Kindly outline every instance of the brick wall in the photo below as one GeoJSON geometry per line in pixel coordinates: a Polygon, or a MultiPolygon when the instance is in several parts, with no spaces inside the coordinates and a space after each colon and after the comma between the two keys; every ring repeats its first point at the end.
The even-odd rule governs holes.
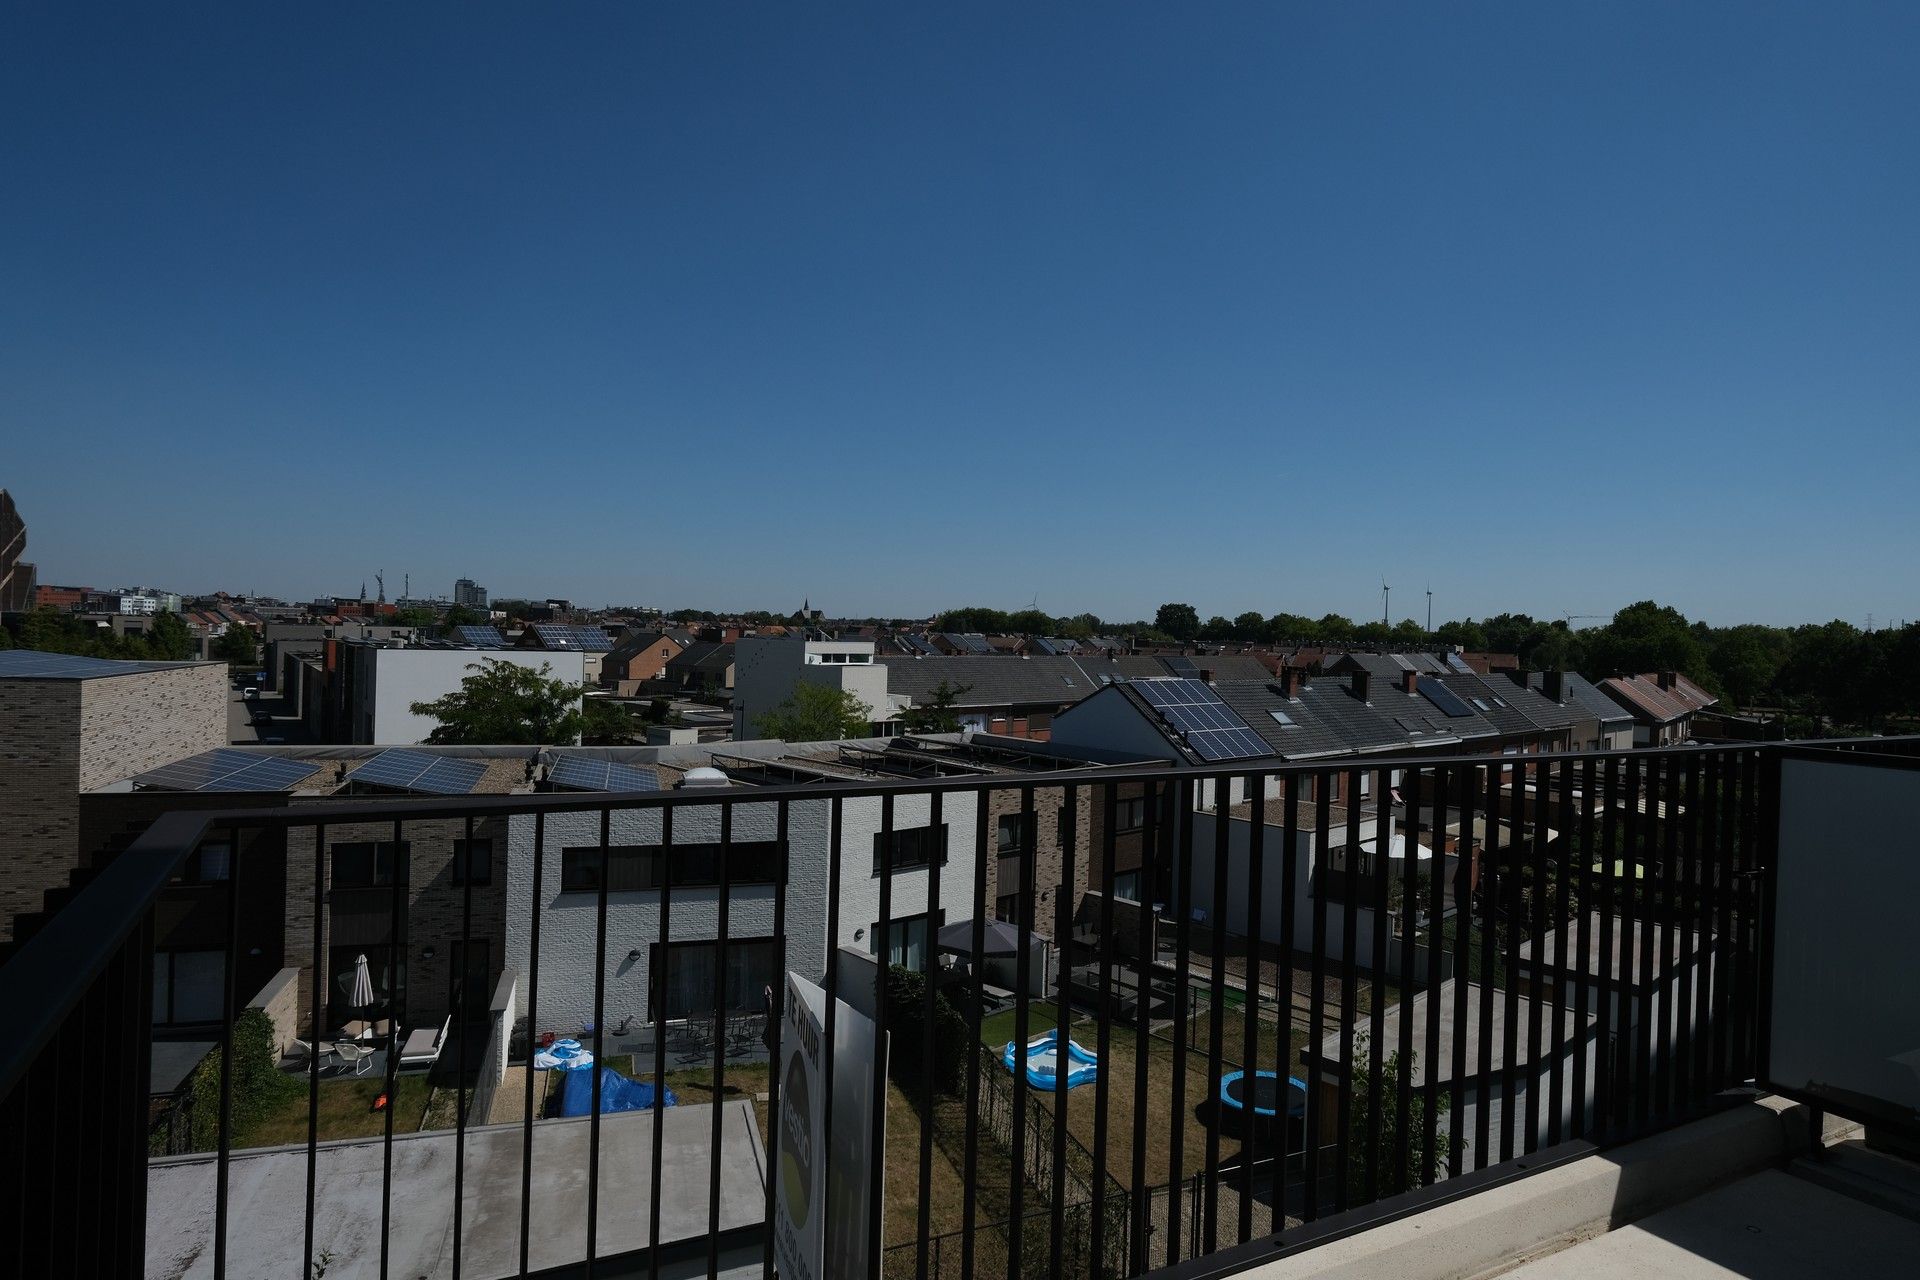
{"type": "Polygon", "coordinates": [[[14,916],[40,909],[46,889],[65,882],[77,856],[78,790],[81,739],[75,729],[80,716],[81,681],[0,679],[0,939],[11,939],[14,916]]]}
{"type": "Polygon", "coordinates": [[[92,790],[179,759],[228,745],[228,690],[226,666],[217,662],[81,681],[79,790],[92,790]]]}

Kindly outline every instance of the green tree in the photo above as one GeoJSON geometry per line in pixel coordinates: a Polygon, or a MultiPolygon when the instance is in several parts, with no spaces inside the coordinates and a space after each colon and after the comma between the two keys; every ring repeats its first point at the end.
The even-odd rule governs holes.
{"type": "Polygon", "coordinates": [[[427,741],[440,744],[490,744],[563,745],[578,742],[586,722],[582,707],[583,687],[552,676],[550,666],[543,663],[539,670],[491,658],[470,665],[459,689],[439,699],[411,704],[412,713],[434,718],[438,723],[427,741]]]}
{"type": "Polygon", "coordinates": [[[934,1056],[930,1061],[923,1057],[927,1016],[927,980],[925,974],[892,964],[887,975],[887,1005],[891,1047],[888,1057],[889,1074],[917,1102],[931,1072],[934,1090],[950,1095],[958,1092],[967,1058],[968,1032],[966,1022],[945,994],[936,990],[933,999],[934,1056]]]}
{"type": "Polygon", "coordinates": [[[972,689],[971,685],[953,685],[943,678],[931,694],[927,703],[909,708],[902,716],[902,725],[911,733],[957,733],[961,727],[958,715],[953,709],[962,697],[972,689]]]}
{"type": "Polygon", "coordinates": [[[1234,618],[1232,624],[1232,632],[1235,639],[1245,642],[1258,642],[1267,638],[1267,626],[1265,617],[1257,611],[1246,611],[1234,618]]]}
{"type": "MultiPolygon", "coordinates": [[[[1419,1089],[1410,1090],[1405,1111],[1398,1106],[1402,1060],[1398,1049],[1384,1056],[1378,1082],[1371,1076],[1368,1033],[1358,1032],[1354,1038],[1352,1091],[1350,1095],[1349,1130],[1353,1137],[1346,1170],[1349,1201],[1355,1204],[1365,1203],[1368,1155],[1364,1136],[1368,1133],[1368,1111],[1377,1094],[1379,1109],[1378,1143],[1373,1153],[1377,1174],[1376,1195],[1383,1198],[1423,1185],[1428,1156],[1426,1100],[1419,1089]],[[1396,1167],[1396,1153],[1402,1140],[1406,1145],[1405,1163],[1396,1167]]],[[[1435,1099],[1434,1167],[1443,1170],[1457,1140],[1437,1121],[1450,1110],[1450,1099],[1442,1092],[1435,1099]]],[[[1417,1067],[1418,1057],[1416,1052],[1403,1067],[1411,1075],[1417,1067]]]]}
{"type": "Polygon", "coordinates": [[[1056,620],[1050,615],[1035,608],[1011,613],[1006,619],[1005,632],[1020,635],[1050,635],[1056,630],[1056,620]]]}
{"type": "Polygon", "coordinates": [[[1192,605],[1183,603],[1170,603],[1161,605],[1155,614],[1154,627],[1182,643],[1189,642],[1198,636],[1201,626],[1197,611],[1192,605]]]}
{"type": "Polygon", "coordinates": [[[1232,622],[1223,616],[1213,615],[1203,625],[1199,633],[1200,638],[1212,642],[1223,642],[1233,638],[1234,630],[1232,622]]]}
{"type": "Polygon", "coordinates": [[[1752,706],[1773,687],[1788,654],[1788,640],[1785,632],[1753,623],[1720,629],[1712,633],[1708,642],[1708,660],[1723,692],[1736,707],[1752,706]]]}
{"type": "Polygon", "coordinates": [[[464,605],[456,604],[449,607],[441,619],[442,628],[450,629],[462,626],[484,625],[488,619],[480,613],[464,605]]]}
{"type": "Polygon", "coordinates": [[[642,733],[639,723],[626,706],[604,697],[589,697],[584,699],[583,712],[582,742],[591,745],[631,745],[642,733]]]}
{"type": "Polygon", "coordinates": [[[238,624],[231,624],[216,642],[213,648],[213,656],[225,660],[232,670],[252,669],[257,666],[259,655],[255,636],[251,628],[238,624]]]}
{"type": "Polygon", "coordinates": [[[851,692],[825,684],[801,683],[787,699],[755,720],[754,728],[761,737],[792,742],[827,741],[868,736],[871,731],[872,714],[868,707],[851,692]]]}
{"type": "Polygon", "coordinates": [[[425,630],[436,626],[439,620],[434,611],[424,606],[412,606],[398,609],[386,620],[391,625],[425,630]]]}
{"type": "Polygon", "coordinates": [[[1062,636],[1078,640],[1086,640],[1099,633],[1104,629],[1101,619],[1096,615],[1089,613],[1082,613],[1060,621],[1059,631],[1062,636]]]}
{"type": "Polygon", "coordinates": [[[1321,642],[1323,634],[1320,622],[1305,616],[1282,612],[1272,616],[1266,626],[1266,637],[1273,642],[1283,644],[1314,645],[1321,642]]]}
{"type": "Polygon", "coordinates": [[[1619,610],[1609,625],[1594,629],[1586,635],[1589,665],[1598,674],[1679,671],[1698,681],[1713,683],[1705,657],[1705,648],[1687,620],[1678,610],[1649,601],[1636,602],[1619,610]]]}
{"type": "Polygon", "coordinates": [[[1483,652],[1488,649],[1489,641],[1485,629],[1471,619],[1460,621],[1449,621],[1442,624],[1435,632],[1435,640],[1443,645],[1456,646],[1471,652],[1483,652]]]}
{"type": "Polygon", "coordinates": [[[179,615],[171,612],[163,612],[154,618],[146,640],[146,648],[152,657],[159,660],[178,661],[188,660],[196,656],[198,647],[193,636],[179,615]]]}

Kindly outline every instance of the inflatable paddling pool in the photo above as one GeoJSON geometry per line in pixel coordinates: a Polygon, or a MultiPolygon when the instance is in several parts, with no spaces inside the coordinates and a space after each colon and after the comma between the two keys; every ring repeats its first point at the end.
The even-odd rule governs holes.
{"type": "MultiPolygon", "coordinates": [[[[1097,1079],[1099,1068],[1097,1056],[1070,1039],[1066,1041],[1063,1066],[1058,1033],[1056,1028],[1030,1041],[1024,1054],[1026,1076],[1030,1087],[1047,1090],[1070,1089],[1097,1079]]],[[[1003,1053],[1003,1061],[1010,1072],[1019,1071],[1017,1042],[1009,1041],[1003,1053]]]]}

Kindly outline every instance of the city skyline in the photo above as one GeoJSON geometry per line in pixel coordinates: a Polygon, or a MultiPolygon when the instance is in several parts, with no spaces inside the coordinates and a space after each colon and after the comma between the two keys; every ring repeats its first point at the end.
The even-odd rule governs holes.
{"type": "Polygon", "coordinates": [[[175,14],[17,13],[0,48],[0,156],[28,195],[0,206],[0,433],[44,578],[353,593],[372,570],[578,598],[718,608],[808,596],[841,612],[910,616],[969,601],[1141,617],[1166,599],[1377,618],[1381,576],[1402,592],[1444,585],[1435,615],[1600,613],[1648,597],[1717,623],[1910,617],[1920,331],[1920,170],[1886,143],[1920,123],[1920,86],[1905,68],[1920,13],[1901,6],[1700,6],[1610,9],[1157,10],[798,13],[646,10],[449,23],[421,10],[382,15],[380,34],[273,13],[241,25],[175,14]]]}

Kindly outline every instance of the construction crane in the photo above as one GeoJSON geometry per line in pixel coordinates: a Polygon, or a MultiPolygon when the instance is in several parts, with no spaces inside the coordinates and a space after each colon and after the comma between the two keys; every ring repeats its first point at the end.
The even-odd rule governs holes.
{"type": "Polygon", "coordinates": [[[1570,630],[1575,621],[1587,620],[1596,621],[1608,621],[1608,615],[1581,615],[1563,612],[1562,616],[1570,630]]]}

